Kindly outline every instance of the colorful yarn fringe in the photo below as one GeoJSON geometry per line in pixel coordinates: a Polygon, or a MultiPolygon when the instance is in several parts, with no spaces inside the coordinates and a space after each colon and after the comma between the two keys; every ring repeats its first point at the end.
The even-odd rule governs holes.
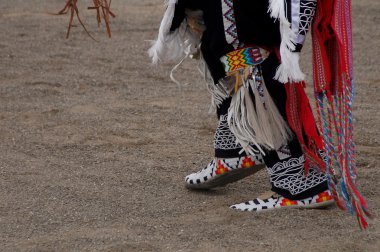
{"type": "Polygon", "coordinates": [[[313,62],[314,86],[319,125],[320,129],[323,134],[326,156],[325,166],[329,181],[329,187],[339,207],[344,210],[356,215],[362,229],[366,229],[368,225],[367,219],[371,217],[366,202],[357,189],[357,178],[355,158],[355,145],[353,139],[353,122],[352,107],[354,95],[353,67],[352,56],[352,35],[351,12],[351,0],[319,0],[312,31],[313,35],[313,62]]]}

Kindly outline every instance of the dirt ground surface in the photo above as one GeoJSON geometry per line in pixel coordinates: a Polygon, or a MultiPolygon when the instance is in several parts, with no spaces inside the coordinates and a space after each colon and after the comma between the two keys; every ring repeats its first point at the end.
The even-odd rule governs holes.
{"type": "MultiPolygon", "coordinates": [[[[194,192],[184,189],[184,176],[204,166],[213,155],[212,142],[217,119],[207,114],[210,98],[196,69],[196,62],[188,61],[176,74],[181,83],[190,82],[180,91],[168,76],[171,65],[153,69],[146,54],[150,39],[154,39],[164,9],[161,0],[144,0],[112,1],[117,18],[112,21],[113,39],[107,39],[104,26],[97,28],[93,12],[85,10],[90,1],[81,1],[80,10],[88,27],[99,42],[91,41],[80,27],[73,28],[70,39],[66,40],[65,35],[68,16],[53,16],[45,14],[63,8],[64,0],[27,1],[23,0],[2,1],[0,3],[0,244],[0,251],[380,251],[380,219],[371,220],[368,232],[361,232],[355,218],[335,208],[324,210],[289,210],[268,212],[260,214],[235,212],[227,207],[232,204],[252,199],[269,189],[268,177],[264,170],[253,176],[223,188],[205,192],[194,192]]],[[[380,132],[379,66],[380,62],[380,2],[376,0],[353,0],[353,7],[356,78],[357,92],[354,111],[360,187],[375,214],[379,212],[380,202],[380,172],[378,168],[380,132]]],[[[303,65],[310,78],[310,45],[304,49],[303,65]]]]}

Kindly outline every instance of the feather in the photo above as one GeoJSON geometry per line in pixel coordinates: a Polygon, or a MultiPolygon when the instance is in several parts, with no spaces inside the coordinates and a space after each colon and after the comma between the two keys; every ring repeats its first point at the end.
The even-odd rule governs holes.
{"type": "Polygon", "coordinates": [[[174,31],[170,31],[175,12],[177,0],[170,0],[166,2],[167,6],[164,16],[161,22],[157,39],[152,41],[150,49],[148,51],[149,56],[152,58],[152,63],[156,65],[162,62],[176,62],[183,61],[183,58],[198,54],[200,41],[201,40],[202,32],[205,28],[201,25],[197,26],[197,30],[192,29],[187,22],[187,18],[193,20],[200,20],[199,24],[203,22],[203,13],[200,11],[192,11],[186,10],[186,15],[187,17],[182,23],[179,28],[174,31]]]}

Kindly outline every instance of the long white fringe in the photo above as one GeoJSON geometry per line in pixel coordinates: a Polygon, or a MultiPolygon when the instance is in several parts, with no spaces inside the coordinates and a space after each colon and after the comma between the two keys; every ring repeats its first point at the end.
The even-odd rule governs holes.
{"type": "Polygon", "coordinates": [[[223,78],[218,82],[220,83],[215,83],[212,77],[208,67],[207,64],[203,58],[202,54],[200,54],[200,57],[198,66],[198,70],[203,77],[205,82],[207,91],[208,91],[211,96],[211,103],[209,111],[209,114],[215,114],[217,109],[222,103],[222,102],[230,96],[231,90],[228,90],[229,83],[226,83],[225,78],[223,78]]]}
{"type": "Polygon", "coordinates": [[[276,72],[274,79],[275,79],[282,83],[295,82],[299,82],[304,80],[305,76],[300,68],[299,61],[299,53],[293,51],[295,50],[296,38],[297,34],[292,30],[291,24],[288,20],[286,16],[285,0],[269,0],[269,11],[272,18],[279,19],[280,25],[280,31],[282,40],[280,47],[281,63],[276,72]]]}
{"type": "MultiPolygon", "coordinates": [[[[291,131],[279,112],[266,88],[264,83],[261,83],[264,95],[260,96],[258,88],[259,83],[253,78],[244,79],[244,77],[242,77],[243,86],[240,87],[237,93],[233,95],[230,107],[228,113],[228,123],[230,129],[236,137],[238,141],[247,153],[252,152],[250,144],[254,145],[265,155],[262,147],[269,149],[277,149],[281,146],[289,141],[292,137],[291,131]],[[250,90],[252,91],[254,98],[251,97],[250,90]]],[[[251,74],[254,66],[250,68],[251,74]]]]}

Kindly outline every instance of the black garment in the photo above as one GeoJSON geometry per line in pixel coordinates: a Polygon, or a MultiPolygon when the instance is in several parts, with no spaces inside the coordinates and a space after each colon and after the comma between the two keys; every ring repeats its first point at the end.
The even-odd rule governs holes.
{"type": "MultiPolygon", "coordinates": [[[[219,58],[235,49],[226,42],[221,0],[179,0],[175,12],[174,19],[172,23],[171,31],[176,30],[185,18],[185,9],[189,9],[193,10],[198,9],[203,11],[204,22],[206,27],[212,27],[204,32],[202,39],[201,50],[215,83],[226,75],[223,66],[219,58]]],[[[241,0],[234,0],[234,9],[239,41],[247,45],[255,45],[267,48],[279,47],[281,40],[278,22],[271,18],[268,13],[269,0],[257,0],[253,1],[241,0]]]]}

